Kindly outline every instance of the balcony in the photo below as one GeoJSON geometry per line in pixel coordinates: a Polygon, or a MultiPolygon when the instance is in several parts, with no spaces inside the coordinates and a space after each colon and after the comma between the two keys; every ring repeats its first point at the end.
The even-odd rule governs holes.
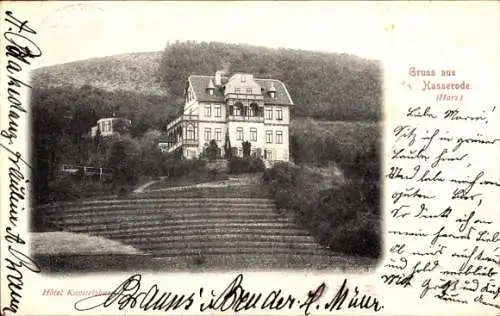
{"type": "Polygon", "coordinates": [[[262,100],[264,99],[262,95],[249,94],[233,93],[228,93],[224,95],[225,101],[226,101],[230,99],[250,100],[262,100]]]}
{"type": "Polygon", "coordinates": [[[264,117],[260,116],[245,116],[233,115],[229,115],[228,117],[228,121],[248,122],[254,122],[259,123],[264,122],[264,117]]]}
{"type": "Polygon", "coordinates": [[[199,142],[197,139],[185,139],[181,140],[181,142],[183,145],[194,146],[198,146],[199,142]]]}
{"type": "Polygon", "coordinates": [[[199,140],[197,139],[184,139],[180,138],[179,140],[173,140],[162,143],[161,144],[161,148],[163,152],[171,152],[176,150],[182,146],[197,147],[199,146],[199,140]]]}
{"type": "Polygon", "coordinates": [[[198,119],[198,115],[195,115],[185,114],[178,117],[178,118],[168,124],[167,125],[167,130],[169,130],[183,121],[197,121],[198,119]]]}

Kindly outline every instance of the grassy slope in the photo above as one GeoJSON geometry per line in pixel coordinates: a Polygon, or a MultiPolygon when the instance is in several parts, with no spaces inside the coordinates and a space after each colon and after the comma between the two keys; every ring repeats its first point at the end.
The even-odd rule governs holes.
{"type": "Polygon", "coordinates": [[[94,87],[109,91],[121,90],[150,95],[166,95],[166,90],[161,86],[158,74],[159,64],[162,56],[162,52],[149,52],[145,53],[138,53],[117,55],[99,58],[95,58],[52,66],[45,67],[34,70],[32,74],[33,86],[49,88],[50,87],[72,86],[76,88],[88,84],[94,87]]]}
{"type": "Polygon", "coordinates": [[[102,254],[123,254],[129,255],[140,254],[140,252],[132,246],[123,244],[119,242],[105,238],[96,236],[89,236],[85,234],[80,234],[65,232],[45,232],[41,233],[32,233],[31,238],[32,253],[35,255],[48,255],[87,254],[91,255],[102,254]]]}

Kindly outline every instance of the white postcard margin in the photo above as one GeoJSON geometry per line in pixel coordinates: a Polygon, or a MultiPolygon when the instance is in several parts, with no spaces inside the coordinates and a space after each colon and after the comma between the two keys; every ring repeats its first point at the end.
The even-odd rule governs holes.
{"type": "MultiPolygon", "coordinates": [[[[408,72],[411,65],[423,70],[454,69],[460,78],[470,82],[475,88],[467,93],[466,107],[482,106],[487,102],[493,106],[499,101],[500,89],[500,45],[494,31],[500,29],[498,3],[472,2],[465,4],[454,3],[449,5],[435,3],[409,4],[385,4],[388,13],[380,19],[380,27],[385,28],[385,53],[384,57],[385,77],[384,120],[385,152],[390,153],[392,130],[396,124],[404,124],[407,119],[405,115],[409,103],[403,81],[417,86],[423,78],[409,78],[408,72]]],[[[316,289],[322,282],[326,282],[328,293],[333,294],[346,277],[351,286],[358,285],[363,292],[379,299],[384,308],[377,314],[392,315],[402,315],[445,314],[450,315],[499,314],[500,310],[479,304],[462,304],[446,302],[428,296],[420,300],[421,287],[417,284],[411,289],[384,285],[381,276],[388,258],[388,246],[398,242],[398,237],[386,234],[384,238],[386,253],[376,272],[369,274],[355,274],[345,275],[338,273],[273,271],[262,273],[244,272],[244,288],[250,291],[266,293],[278,289],[299,297],[304,297],[307,291],[316,289]]],[[[42,296],[44,288],[65,289],[97,289],[110,290],[129,276],[125,274],[71,275],[50,276],[31,273],[24,270],[21,293],[17,315],[114,314],[120,311],[114,308],[93,310],[84,313],[74,310],[74,304],[78,298],[67,296],[42,296]]],[[[162,290],[177,293],[197,292],[200,287],[222,291],[241,270],[222,273],[192,274],[188,273],[143,274],[143,285],[145,289],[156,283],[162,290]]],[[[60,45],[56,39],[50,40],[50,28],[43,28],[44,17],[52,13],[56,5],[51,3],[8,3],[2,2],[2,20],[8,9],[36,30],[40,37],[35,40],[44,52],[51,45],[60,45]]],[[[9,245],[5,240],[5,226],[9,219],[9,198],[8,155],[4,149],[1,156],[2,179],[1,183],[2,263],[2,307],[9,306],[12,296],[6,280],[5,258],[9,245]]],[[[500,181],[498,146],[492,146],[490,151],[475,154],[472,164],[486,168],[491,181],[500,181]]],[[[485,189],[485,202],[480,211],[498,225],[500,218],[498,210],[498,189],[485,189]]],[[[30,140],[28,116],[22,116],[19,123],[24,129],[19,131],[15,150],[21,152],[23,157],[28,157],[30,140]]],[[[4,94],[7,90],[6,73],[6,59],[2,57],[2,95],[1,117],[2,130],[9,124],[9,104],[4,94]]],[[[386,190],[384,210],[385,230],[409,228],[405,226],[393,227],[401,222],[391,219],[387,205],[391,199],[386,190]]],[[[491,137],[499,137],[499,110],[489,114],[490,122],[487,131],[491,137]]],[[[311,315],[374,313],[370,310],[344,309],[340,311],[318,311],[312,307],[311,315]]],[[[16,230],[29,241],[27,230],[28,207],[21,215],[16,230]]],[[[291,310],[265,311],[256,309],[246,312],[250,314],[276,314],[305,313],[299,309],[291,310]]],[[[194,304],[190,310],[177,310],[171,314],[199,314],[198,305],[194,304]]],[[[452,133],[474,126],[467,122],[453,125],[452,133]]],[[[22,80],[29,80],[30,66],[24,66],[22,73],[18,74],[22,80]]],[[[411,102],[432,102],[422,94],[415,94],[411,102]]],[[[29,93],[23,93],[23,103],[29,109],[29,93]]],[[[424,245],[424,241],[414,237],[411,246],[424,245]]],[[[91,43],[92,33],[77,40],[91,43]]],[[[126,311],[132,314],[151,314],[137,309],[126,311]]],[[[458,249],[462,247],[461,240],[448,244],[458,249]]],[[[60,55],[72,47],[71,42],[65,47],[60,49],[60,55]]],[[[438,127],[431,121],[424,121],[430,129],[438,127]]],[[[4,19],[2,21],[2,33],[6,32],[4,19]]],[[[443,197],[442,202],[445,206],[450,199],[443,197]]],[[[22,252],[30,249],[25,245],[21,245],[22,252]]],[[[127,12],[125,4],[115,4],[125,8],[122,12],[127,12]]],[[[266,6],[263,2],[254,6],[266,6]]],[[[333,2],[330,9],[336,9],[333,2]]],[[[314,19],[313,15],[304,19],[314,19]]]]}

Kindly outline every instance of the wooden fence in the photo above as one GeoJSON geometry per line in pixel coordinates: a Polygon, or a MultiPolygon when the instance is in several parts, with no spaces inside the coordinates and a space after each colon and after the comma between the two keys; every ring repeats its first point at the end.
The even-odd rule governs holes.
{"type": "Polygon", "coordinates": [[[78,172],[82,172],[82,174],[86,177],[90,177],[94,176],[99,175],[99,179],[100,181],[106,178],[108,178],[112,176],[112,169],[108,168],[97,167],[87,166],[80,166],[76,165],[62,164],[59,169],[59,172],[63,174],[77,174],[78,172]]]}

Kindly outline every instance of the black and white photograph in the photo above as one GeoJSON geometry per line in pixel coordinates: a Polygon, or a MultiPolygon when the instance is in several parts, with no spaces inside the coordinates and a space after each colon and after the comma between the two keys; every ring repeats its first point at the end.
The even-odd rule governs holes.
{"type": "Polygon", "coordinates": [[[112,5],[81,3],[63,6],[42,21],[60,46],[46,49],[44,62],[30,72],[31,164],[30,218],[31,254],[46,273],[94,273],[141,270],[165,272],[311,270],[365,273],[376,268],[382,255],[381,176],[383,73],[379,43],[370,37],[373,29],[384,27],[371,21],[366,9],[339,5],[323,11],[321,3],[304,12],[299,5],[288,8],[278,3],[247,4],[246,11],[231,9],[231,5],[190,3],[175,6],[160,2],[112,5]]]}
{"type": "Polygon", "coordinates": [[[498,316],[500,289],[497,279],[500,265],[499,197],[500,119],[499,102],[500,44],[491,31],[500,29],[500,6],[493,1],[445,2],[335,1],[3,1],[0,22],[0,204],[0,315],[100,315],[169,313],[177,315],[389,315],[498,316]]]}

